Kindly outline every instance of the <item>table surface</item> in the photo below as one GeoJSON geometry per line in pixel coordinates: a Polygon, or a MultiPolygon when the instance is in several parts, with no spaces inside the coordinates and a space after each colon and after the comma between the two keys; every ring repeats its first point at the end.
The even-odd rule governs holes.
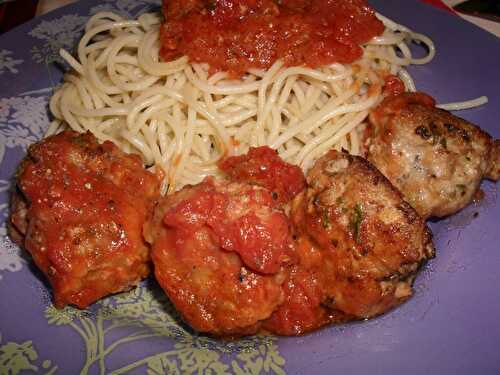
{"type": "MultiPolygon", "coordinates": [[[[500,38],[500,23],[480,18],[462,14],[458,14],[465,19],[490,32],[500,38]]],[[[444,3],[449,6],[452,7],[460,3],[464,2],[464,0],[443,0],[444,3]]]]}

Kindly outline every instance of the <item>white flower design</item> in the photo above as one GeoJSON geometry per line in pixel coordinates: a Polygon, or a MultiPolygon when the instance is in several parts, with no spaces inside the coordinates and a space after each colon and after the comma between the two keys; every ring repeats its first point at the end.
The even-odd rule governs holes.
{"type": "Polygon", "coordinates": [[[25,60],[19,59],[15,59],[11,56],[13,52],[3,49],[1,50],[0,51],[0,74],[2,74],[7,70],[14,74],[18,73],[19,72],[15,67],[15,66],[20,64],[25,60]]]}
{"type": "MultiPolygon", "coordinates": [[[[0,216],[1,214],[0,222],[2,223],[0,226],[0,281],[2,278],[2,273],[6,271],[15,272],[21,270],[25,261],[21,254],[21,249],[11,241],[7,234],[6,223],[8,212],[8,203],[0,204],[0,216]]],[[[8,181],[4,180],[0,180],[0,190],[9,187],[8,181]]]]}
{"type": "Polygon", "coordinates": [[[113,11],[117,13],[126,18],[137,18],[140,14],[151,11],[156,8],[158,8],[162,3],[158,0],[104,0],[102,4],[91,8],[90,13],[94,14],[101,11],[113,11]]]}
{"type": "MultiPolygon", "coordinates": [[[[25,150],[32,143],[42,138],[45,131],[48,125],[47,104],[48,98],[45,96],[35,96],[25,95],[22,96],[6,98],[0,98],[0,164],[2,161],[7,147],[10,148],[20,147],[25,150]]],[[[2,277],[2,273],[6,271],[15,272],[20,270],[25,262],[22,257],[21,249],[12,242],[8,236],[6,224],[8,213],[8,200],[7,195],[10,185],[8,180],[0,180],[0,222],[0,280],[2,277]]]]}
{"type": "MultiPolygon", "coordinates": [[[[64,62],[59,55],[59,50],[62,48],[72,52],[78,39],[82,34],[88,17],[77,15],[79,14],[69,14],[57,19],[48,21],[43,20],[28,33],[33,37],[42,40],[44,44],[33,46],[31,50],[32,57],[36,62],[48,64],[54,62],[64,62]]],[[[94,14],[100,11],[113,11],[118,13],[127,18],[135,18],[142,13],[150,11],[160,6],[160,0],[104,0],[103,3],[90,9],[90,14],[94,14]]]]}
{"type": "MultiPolygon", "coordinates": [[[[25,150],[32,143],[42,138],[48,126],[49,122],[47,110],[48,97],[44,96],[28,96],[22,96],[0,99],[0,143],[6,147],[21,147],[25,150]]],[[[3,153],[0,146],[0,157],[3,153]]]]}
{"type": "MultiPolygon", "coordinates": [[[[31,95],[34,93],[5,98],[0,98],[0,164],[8,148],[21,147],[24,151],[31,144],[42,138],[49,123],[47,108],[48,101],[47,90],[42,90],[44,94],[31,95]]],[[[63,61],[59,56],[59,50],[63,48],[71,52],[83,32],[85,23],[89,18],[75,14],[70,14],[57,19],[48,21],[43,20],[28,33],[33,37],[43,42],[34,46],[31,50],[32,57],[36,62],[48,64],[57,61],[63,61]]],[[[3,272],[8,271],[12,272],[19,271],[25,262],[20,249],[9,238],[7,234],[6,222],[8,214],[8,203],[0,203],[0,281],[3,272]]],[[[102,4],[91,9],[90,15],[102,10],[112,10],[121,14],[125,17],[134,18],[143,13],[151,10],[160,5],[160,0],[105,0],[102,4]]],[[[0,50],[0,74],[7,70],[13,73],[19,72],[15,67],[24,61],[12,58],[12,52],[5,50],[0,50]]],[[[0,194],[5,195],[10,186],[8,180],[0,180],[0,194]]]]}
{"type": "Polygon", "coordinates": [[[29,32],[30,35],[43,41],[43,45],[36,45],[31,48],[32,58],[39,63],[50,63],[56,61],[63,62],[59,55],[59,50],[63,48],[71,52],[76,42],[81,35],[87,18],[76,14],[69,14],[57,19],[48,21],[44,20],[29,32]]]}

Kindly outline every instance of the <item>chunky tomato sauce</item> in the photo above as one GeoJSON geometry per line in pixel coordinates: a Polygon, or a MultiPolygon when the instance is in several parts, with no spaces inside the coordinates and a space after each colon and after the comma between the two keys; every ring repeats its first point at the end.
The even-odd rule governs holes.
{"type": "MultiPolygon", "coordinates": [[[[292,258],[291,247],[291,240],[288,220],[284,213],[271,207],[276,204],[269,191],[251,186],[241,185],[236,194],[232,196],[215,186],[212,178],[207,178],[199,186],[199,192],[176,205],[165,213],[163,220],[167,227],[177,229],[177,240],[182,243],[200,228],[209,228],[212,234],[212,238],[223,250],[235,252],[239,254],[244,264],[254,271],[266,274],[272,274],[278,272],[285,260],[292,258]]],[[[233,189],[238,188],[234,184],[233,189]]]]}
{"type": "Polygon", "coordinates": [[[362,51],[360,45],[383,32],[384,26],[364,0],[164,0],[163,9],[166,20],[161,29],[161,56],[166,62],[187,54],[191,62],[204,62],[209,64],[212,71],[226,71],[235,76],[239,76],[251,68],[268,68],[278,59],[282,59],[286,65],[315,67],[335,63],[350,63],[361,57],[362,51]]]}
{"type": "Polygon", "coordinates": [[[321,267],[325,260],[322,253],[314,248],[308,240],[302,237],[296,243],[296,250],[300,259],[299,265],[293,267],[290,274],[285,281],[282,286],[285,296],[285,300],[279,307],[263,325],[264,329],[276,334],[285,335],[299,335],[316,329],[328,323],[332,318],[323,304],[325,299],[324,292],[324,285],[326,278],[322,271],[321,267]]]}
{"type": "Polygon", "coordinates": [[[236,181],[252,183],[266,188],[273,193],[273,198],[279,203],[283,203],[289,201],[306,187],[306,181],[302,170],[297,166],[284,162],[273,149],[266,146],[251,148],[247,154],[239,156],[230,157],[225,159],[219,163],[219,168],[227,174],[231,179],[236,181]]]}
{"type": "Polygon", "coordinates": [[[396,96],[405,92],[405,88],[404,84],[401,79],[394,75],[389,75],[385,77],[383,89],[384,96],[396,96]]]}

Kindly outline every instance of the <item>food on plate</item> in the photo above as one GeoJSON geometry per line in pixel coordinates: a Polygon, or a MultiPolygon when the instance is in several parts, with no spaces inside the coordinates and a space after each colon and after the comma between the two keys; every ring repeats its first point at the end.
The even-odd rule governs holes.
{"type": "Polygon", "coordinates": [[[361,45],[382,34],[384,30],[384,24],[375,16],[375,12],[362,0],[337,0],[333,2],[324,0],[286,0],[277,2],[270,0],[237,0],[227,1],[215,0],[211,1],[199,0],[188,1],[182,0],[165,0],[163,4],[165,19],[160,31],[162,49],[159,53],[166,62],[188,55],[191,62],[208,63],[212,71],[224,71],[238,77],[253,68],[268,69],[280,58],[286,66],[305,66],[313,67],[329,65],[336,62],[347,64],[359,59],[363,53],[361,45]]]}
{"type": "Polygon", "coordinates": [[[252,147],[270,145],[286,161],[306,170],[330,148],[345,149],[356,155],[360,152],[360,140],[355,129],[364,122],[370,110],[382,100],[383,92],[401,86],[410,91],[416,89],[405,67],[411,64],[424,64],[432,59],[435,51],[431,40],[374,12],[363,0],[306,0],[302,1],[238,0],[190,1],[164,0],[165,23],[158,14],[144,14],[134,21],[108,12],[95,14],[87,23],[75,57],[64,51],[62,55],[72,68],[49,102],[55,120],[50,127],[49,135],[67,127],[79,132],[92,131],[100,141],[111,140],[125,151],[141,154],[145,164],[166,170],[161,192],[174,192],[186,185],[199,183],[208,175],[221,176],[217,163],[222,157],[245,154],[252,147]],[[408,45],[413,42],[419,43],[428,49],[428,55],[415,59],[408,45]]]}
{"type": "Polygon", "coordinates": [[[164,197],[156,208],[153,221],[145,226],[145,236],[152,245],[152,255],[156,278],[186,322],[198,331],[219,335],[230,336],[256,333],[261,321],[267,318],[282,302],[284,297],[281,285],[287,274],[287,265],[295,261],[288,219],[269,190],[255,185],[216,179],[209,177],[198,185],[185,187],[178,192],[164,197]]]}
{"type": "Polygon", "coordinates": [[[144,169],[140,157],[123,153],[111,142],[98,143],[95,137],[89,133],[79,134],[72,131],[65,131],[36,143],[30,147],[26,159],[22,162],[17,175],[18,191],[14,194],[11,210],[11,234],[31,255],[36,265],[47,277],[53,288],[55,305],[60,308],[69,304],[84,308],[106,295],[130,289],[149,274],[149,248],[142,235],[142,228],[145,221],[152,213],[153,206],[159,195],[159,178],[144,169]]]}
{"type": "Polygon", "coordinates": [[[283,161],[274,150],[266,146],[262,146],[257,148],[251,148],[247,154],[225,158],[219,163],[219,167],[231,180],[252,183],[266,188],[271,191],[275,200],[282,203],[286,203],[292,199],[306,187],[306,181],[303,172],[298,166],[292,165],[283,161]]]}
{"type": "Polygon", "coordinates": [[[268,330],[281,334],[300,334],[329,320],[335,322],[353,319],[365,319],[381,314],[407,300],[412,294],[412,284],[417,272],[423,263],[435,255],[430,231],[423,220],[384,176],[363,158],[342,153],[333,150],[318,160],[307,175],[308,188],[293,201],[291,216],[299,241],[297,245],[299,261],[285,283],[287,292],[285,301],[265,326],[268,330]]]}
{"type": "MultiPolygon", "coordinates": [[[[384,176],[362,158],[333,151],[318,160],[308,174],[307,186],[296,190],[288,217],[281,208],[284,203],[274,191],[286,182],[295,185],[289,174],[275,174],[283,167],[283,171],[295,170],[279,159],[275,152],[265,147],[259,147],[242,156],[229,158],[220,164],[230,166],[228,179],[208,178],[198,185],[185,187],[178,192],[164,197],[156,208],[153,220],[146,224],[144,233],[151,245],[156,278],[187,323],[199,331],[222,336],[252,334],[262,328],[273,333],[284,335],[299,335],[328,324],[376,316],[406,301],[412,294],[412,283],[421,265],[435,254],[430,232],[425,223],[384,176]],[[252,171],[265,171],[277,181],[269,190],[269,180],[254,178],[252,171]],[[251,171],[244,174],[230,174],[235,171],[251,171]]],[[[300,182],[303,178],[297,177],[294,182],[300,182]]]]}
{"type": "Polygon", "coordinates": [[[475,125],[446,111],[436,108],[434,100],[428,95],[421,93],[406,93],[386,98],[370,115],[370,125],[367,132],[367,149],[366,156],[402,193],[406,199],[422,217],[441,217],[453,214],[470,203],[478,190],[482,178],[499,179],[500,150],[499,142],[475,125]]]}
{"type": "Polygon", "coordinates": [[[133,21],[105,11],[89,18],[75,58],[63,50],[61,54],[73,69],[49,101],[55,119],[48,129],[49,138],[33,146],[19,171],[19,192],[13,197],[11,234],[23,244],[53,285],[56,307],[72,304],[82,308],[102,297],[134,286],[149,273],[150,246],[155,277],[186,322],[196,330],[218,336],[248,335],[263,329],[281,335],[299,335],[332,323],[375,317],[406,301],[412,294],[412,283],[421,265],[435,254],[425,217],[446,215],[468,203],[483,176],[498,179],[498,144],[473,125],[435,108],[433,99],[416,91],[405,66],[430,62],[435,51],[431,40],[374,12],[364,0],[188,0],[164,0],[165,21],[156,14],[145,14],[133,21]],[[359,155],[363,150],[362,127],[371,112],[367,131],[368,157],[387,177],[359,155]],[[424,58],[413,58],[407,43],[422,43],[429,51],[424,58]],[[441,195],[428,198],[424,187],[441,195]]]}
{"type": "Polygon", "coordinates": [[[491,160],[492,160],[491,165],[486,176],[486,178],[492,180],[492,181],[496,181],[500,180],[500,139],[496,139],[493,146],[491,160]]]}

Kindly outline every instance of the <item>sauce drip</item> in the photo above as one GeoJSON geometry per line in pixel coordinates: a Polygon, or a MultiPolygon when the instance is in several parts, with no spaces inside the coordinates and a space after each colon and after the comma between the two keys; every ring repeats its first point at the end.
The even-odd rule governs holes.
{"type": "Polygon", "coordinates": [[[268,69],[277,59],[282,59],[287,66],[308,66],[313,68],[334,63],[351,63],[362,56],[362,49],[360,45],[383,32],[384,26],[364,0],[168,0],[164,0],[163,9],[166,20],[161,29],[161,56],[166,62],[187,54],[191,62],[208,63],[212,74],[216,71],[225,71],[234,77],[240,76],[252,68],[268,69]]]}

